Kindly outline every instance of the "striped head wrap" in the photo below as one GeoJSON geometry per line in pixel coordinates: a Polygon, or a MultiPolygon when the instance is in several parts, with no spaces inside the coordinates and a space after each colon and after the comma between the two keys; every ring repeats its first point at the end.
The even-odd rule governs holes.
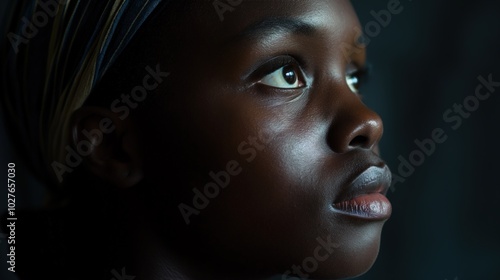
{"type": "Polygon", "coordinates": [[[47,170],[52,170],[51,163],[63,161],[67,139],[70,115],[82,106],[96,84],[103,76],[145,22],[158,13],[166,0],[17,0],[13,6],[6,32],[6,41],[2,47],[2,77],[1,84],[4,107],[8,116],[8,121],[17,136],[15,140],[38,175],[47,180],[47,170]]]}

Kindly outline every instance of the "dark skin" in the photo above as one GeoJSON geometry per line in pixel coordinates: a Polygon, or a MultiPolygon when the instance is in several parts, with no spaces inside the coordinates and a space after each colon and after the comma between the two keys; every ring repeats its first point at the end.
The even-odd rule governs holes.
{"type": "MultiPolygon", "coordinates": [[[[260,279],[284,273],[310,256],[318,245],[317,238],[330,238],[339,246],[307,276],[313,279],[337,279],[357,276],[367,271],[373,264],[378,253],[381,232],[385,219],[368,221],[344,216],[332,211],[332,205],[342,188],[366,167],[383,165],[376,148],[383,131],[381,118],[364,104],[349,78],[365,65],[365,48],[356,44],[360,25],[349,1],[310,0],[306,1],[244,1],[221,22],[210,3],[200,5],[179,20],[180,29],[159,25],[156,38],[145,42],[149,56],[145,60],[170,71],[171,75],[141,107],[125,120],[105,107],[87,106],[74,114],[74,144],[84,137],[79,130],[96,128],[101,118],[110,118],[116,126],[114,133],[105,135],[103,144],[95,146],[82,171],[99,188],[114,185],[112,199],[131,207],[119,213],[129,236],[130,256],[123,256],[123,263],[142,279],[197,279],[260,279]],[[214,181],[209,172],[228,171],[228,163],[235,174],[226,187],[199,212],[186,214],[178,209],[182,203],[193,207],[193,187],[203,192],[204,185],[214,181]]],[[[104,90],[113,91],[112,86],[102,86],[104,90]]]]}

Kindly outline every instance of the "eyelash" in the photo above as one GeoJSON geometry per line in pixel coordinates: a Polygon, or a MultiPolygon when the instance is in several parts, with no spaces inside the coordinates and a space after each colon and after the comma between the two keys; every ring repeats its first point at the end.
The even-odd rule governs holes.
{"type": "Polygon", "coordinates": [[[302,65],[301,60],[290,55],[281,55],[283,56],[276,57],[266,62],[252,74],[251,73],[252,80],[258,80],[266,76],[283,67],[287,66],[292,65],[296,66],[299,71],[299,75],[300,73],[303,77],[303,69],[302,65]]]}

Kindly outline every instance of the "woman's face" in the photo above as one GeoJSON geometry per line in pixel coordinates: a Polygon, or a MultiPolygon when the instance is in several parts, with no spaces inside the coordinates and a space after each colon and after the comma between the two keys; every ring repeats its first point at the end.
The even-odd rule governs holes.
{"type": "Polygon", "coordinates": [[[304,1],[232,1],[219,1],[232,8],[218,13],[212,1],[206,1],[191,9],[188,16],[167,32],[165,28],[158,27],[162,40],[156,42],[160,67],[171,72],[166,85],[161,87],[147,111],[149,121],[142,124],[143,138],[147,140],[144,163],[146,181],[155,185],[158,211],[167,211],[161,201],[174,201],[168,215],[182,221],[185,231],[194,231],[205,239],[177,241],[203,244],[212,250],[215,259],[270,273],[316,278],[338,278],[358,275],[369,269],[377,256],[382,226],[391,213],[390,204],[382,194],[387,190],[390,174],[375,150],[383,130],[380,117],[364,105],[357,91],[360,72],[365,64],[365,50],[357,43],[359,23],[349,1],[308,0],[304,1]],[[164,49],[174,52],[166,54],[164,49]]]}

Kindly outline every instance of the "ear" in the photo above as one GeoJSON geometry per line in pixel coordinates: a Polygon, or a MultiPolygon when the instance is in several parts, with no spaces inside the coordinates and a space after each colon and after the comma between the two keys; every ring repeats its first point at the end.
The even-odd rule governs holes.
{"type": "Polygon", "coordinates": [[[111,184],[117,187],[126,188],[134,186],[143,179],[142,158],[142,152],[139,142],[139,134],[133,117],[129,116],[123,120],[112,112],[104,108],[96,107],[83,107],[73,113],[70,130],[70,140],[73,147],[82,157],[85,165],[91,173],[102,180],[111,184]]]}

